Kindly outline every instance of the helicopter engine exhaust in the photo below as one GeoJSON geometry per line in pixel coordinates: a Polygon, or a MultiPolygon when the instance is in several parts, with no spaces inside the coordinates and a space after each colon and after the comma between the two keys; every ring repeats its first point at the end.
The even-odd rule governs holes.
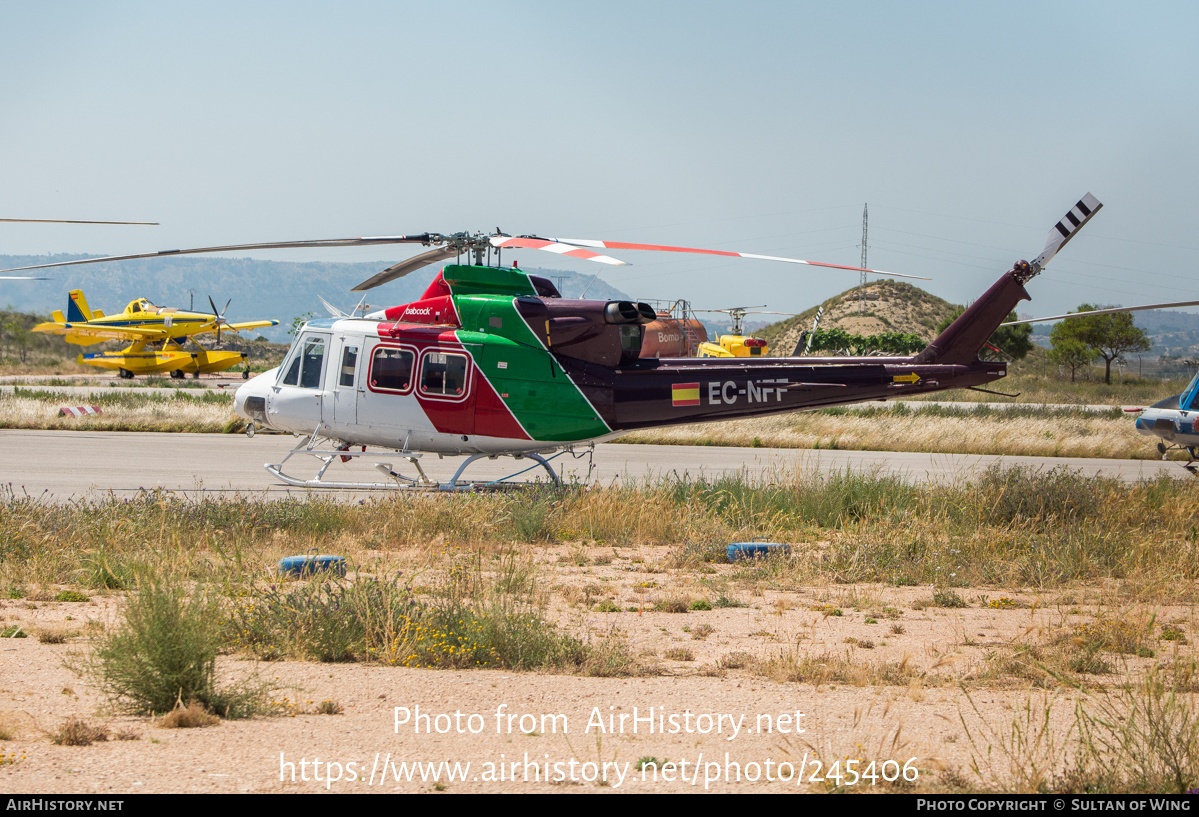
{"type": "Polygon", "coordinates": [[[618,325],[635,323],[640,324],[647,324],[656,319],[656,314],[652,307],[643,303],[636,303],[625,301],[609,301],[604,308],[604,318],[606,323],[618,325]]]}
{"type": "Polygon", "coordinates": [[[541,338],[550,350],[577,359],[608,366],[626,365],[639,357],[644,325],[656,318],[653,308],[645,304],[627,301],[602,302],[570,299],[548,299],[521,297],[516,299],[516,308],[531,330],[541,338]]]}

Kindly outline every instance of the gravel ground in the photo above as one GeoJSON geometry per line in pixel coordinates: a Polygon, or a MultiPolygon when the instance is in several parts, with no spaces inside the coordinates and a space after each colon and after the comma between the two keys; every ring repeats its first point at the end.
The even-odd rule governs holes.
{"type": "MultiPolygon", "coordinates": [[[[615,791],[826,791],[834,784],[819,779],[834,761],[877,779],[860,779],[855,787],[902,791],[904,767],[918,789],[988,785],[1010,778],[1013,766],[997,748],[1012,736],[1012,718],[1049,711],[1050,743],[1020,755],[1014,767],[1026,771],[1061,756],[1074,720],[1074,696],[1067,686],[1047,693],[1017,674],[984,675],[988,659],[1022,645],[1060,643],[1101,608],[1126,620],[1174,621],[1189,634],[1194,611],[1186,607],[1113,606],[1114,585],[1040,594],[1017,588],[958,588],[967,608],[928,607],[930,588],[821,586],[747,591],[737,597],[745,606],[679,613],[649,611],[661,599],[698,595],[699,586],[681,571],[637,572],[667,556],[662,547],[602,564],[572,564],[568,547],[544,548],[556,582],[551,614],[560,624],[590,638],[618,630],[651,671],[643,677],[600,678],[488,670],[454,671],[222,657],[218,667],[225,678],[257,677],[274,685],[275,714],[203,728],[167,729],[148,718],[115,714],[86,677],[72,671],[89,648],[87,621],[115,626],[119,596],[97,596],[87,603],[0,601],[0,628],[17,624],[35,637],[0,639],[0,755],[0,789],[11,792],[53,793],[383,791],[517,792],[607,789],[615,791]],[[786,654],[834,663],[844,659],[861,677],[817,685],[780,680],[753,661],[786,654]],[[110,739],[87,746],[54,745],[50,736],[72,718],[107,728],[110,739]],[[35,634],[62,628],[81,633],[61,644],[42,642],[35,634]],[[594,613],[597,598],[637,612],[594,613]],[[657,770],[636,770],[643,757],[675,762],[657,770]],[[312,714],[323,700],[337,703],[341,714],[312,714]],[[972,756],[984,761],[976,774],[972,756]]],[[[1189,643],[1161,642],[1154,658],[1113,658],[1116,673],[1087,679],[1093,691],[1163,660],[1194,657],[1189,643]]]]}

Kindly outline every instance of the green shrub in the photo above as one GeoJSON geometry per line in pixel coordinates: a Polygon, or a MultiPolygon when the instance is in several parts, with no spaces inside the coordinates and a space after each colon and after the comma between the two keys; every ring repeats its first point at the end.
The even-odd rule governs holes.
{"type": "Polygon", "coordinates": [[[933,602],[935,606],[947,608],[965,608],[969,605],[957,592],[950,590],[937,590],[933,596],[933,602]]]}
{"type": "Polygon", "coordinates": [[[254,588],[235,606],[229,625],[233,643],[267,659],[288,656],[326,661],[372,661],[414,667],[461,668],[489,667],[522,670],[560,668],[591,674],[628,674],[633,662],[613,644],[605,642],[602,649],[564,633],[532,603],[504,595],[475,600],[461,595],[458,585],[471,577],[451,574],[446,596],[416,599],[412,589],[397,576],[386,579],[362,578],[331,578],[291,587],[254,588]]]}
{"type": "Polygon", "coordinates": [[[208,709],[229,718],[250,716],[260,707],[263,689],[251,687],[216,688],[215,659],[222,641],[223,618],[220,600],[210,589],[200,584],[189,595],[179,582],[163,576],[147,576],[140,581],[138,591],[127,599],[119,626],[102,638],[84,668],[119,708],[134,713],[167,713],[185,701],[195,701],[208,709]]]}

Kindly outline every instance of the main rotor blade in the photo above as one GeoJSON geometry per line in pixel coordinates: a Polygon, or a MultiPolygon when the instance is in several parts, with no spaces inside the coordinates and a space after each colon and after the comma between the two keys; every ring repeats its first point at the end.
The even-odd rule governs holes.
{"type": "Polygon", "coordinates": [[[1040,271],[1069,241],[1103,206],[1093,195],[1087,192],[1050,231],[1043,251],[1031,264],[1035,270],[1040,271]]]}
{"type": "Polygon", "coordinates": [[[895,273],[851,266],[756,254],[685,247],[582,239],[526,237],[514,238],[496,236],[491,239],[494,246],[512,246],[546,250],[560,254],[613,264],[625,263],[609,257],[589,252],[583,248],[621,249],[700,254],[756,259],[815,266],[922,280],[932,280],[926,277],[895,273]]]}
{"type": "Polygon", "coordinates": [[[126,225],[159,226],[157,222],[106,221],[76,220],[38,219],[4,218],[0,218],[0,222],[11,223],[52,223],[75,224],[114,225],[126,225]]]}
{"type": "Polygon", "coordinates": [[[0,280],[51,280],[46,277],[18,276],[0,276],[0,280]]]}
{"type": "Polygon", "coordinates": [[[231,245],[201,248],[170,250],[146,253],[75,260],[0,270],[0,272],[20,271],[106,262],[191,254],[301,248],[319,248],[369,246],[412,243],[428,244],[432,237],[426,233],[410,236],[367,237],[321,240],[310,240],[231,245]]]}
{"type": "Polygon", "coordinates": [[[586,249],[553,239],[544,239],[530,236],[516,237],[497,235],[490,238],[491,244],[498,248],[510,247],[536,249],[576,258],[612,265],[625,265],[628,263],[612,257],[592,252],[586,249]]]}
{"type": "Polygon", "coordinates": [[[457,256],[459,251],[454,246],[443,246],[420,254],[390,267],[354,287],[350,291],[365,291],[406,275],[414,271],[439,261],[457,256]]]}
{"type": "Polygon", "coordinates": [[[1199,306],[1199,301],[1187,301],[1144,305],[1129,307],[1117,307],[1039,318],[1014,321],[1001,324],[1001,326],[1010,326],[1059,320],[1084,316],[1155,309],[1160,309],[1189,306],[1199,306]]]}

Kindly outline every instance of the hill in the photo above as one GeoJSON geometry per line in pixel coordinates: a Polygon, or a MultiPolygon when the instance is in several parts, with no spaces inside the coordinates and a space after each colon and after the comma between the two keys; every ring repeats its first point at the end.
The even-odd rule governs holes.
{"type": "Polygon", "coordinates": [[[854,334],[871,335],[887,332],[911,333],[932,341],[937,324],[961,308],[905,282],[884,279],[868,283],[863,287],[854,287],[796,316],[768,326],[757,334],[768,341],[775,354],[790,355],[803,331],[809,330],[820,306],[825,310],[821,320],[821,329],[837,327],[854,334]]]}

